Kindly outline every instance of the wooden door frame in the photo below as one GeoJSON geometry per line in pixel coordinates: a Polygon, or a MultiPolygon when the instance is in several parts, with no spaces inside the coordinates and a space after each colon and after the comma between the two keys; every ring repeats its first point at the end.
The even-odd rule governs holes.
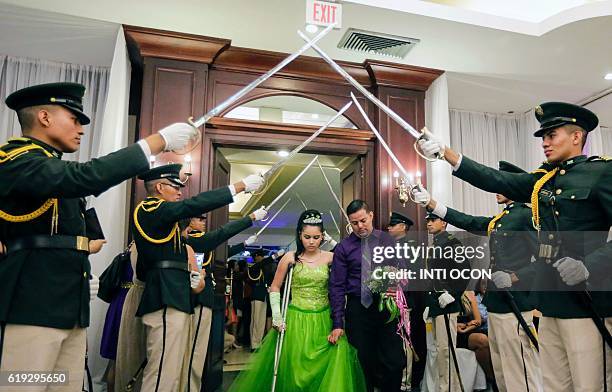
{"type": "MultiPolygon", "coordinates": [[[[201,167],[202,171],[200,189],[210,189],[209,179],[213,177],[214,149],[221,147],[252,149],[278,149],[282,148],[293,149],[319,128],[315,126],[289,124],[221,118],[213,118],[206,126],[202,141],[201,167]]],[[[362,168],[363,174],[361,187],[364,200],[372,205],[376,202],[375,186],[377,179],[375,168],[375,136],[370,130],[365,130],[338,128],[328,128],[301,151],[305,153],[317,153],[329,155],[354,155],[362,158],[362,168]]]]}

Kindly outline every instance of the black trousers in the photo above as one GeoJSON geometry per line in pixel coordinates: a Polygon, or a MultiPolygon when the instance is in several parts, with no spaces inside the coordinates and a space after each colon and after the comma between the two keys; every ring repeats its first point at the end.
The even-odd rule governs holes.
{"type": "Polygon", "coordinates": [[[411,331],[411,340],[415,351],[419,358],[418,362],[413,356],[411,387],[417,391],[424,376],[427,352],[426,335],[426,328],[422,315],[425,309],[426,292],[416,291],[408,293],[412,298],[413,305],[410,313],[411,331]]]}
{"type": "Polygon", "coordinates": [[[357,349],[360,363],[364,372],[369,392],[373,391],[373,387],[378,386],[383,392],[395,392],[400,391],[402,380],[403,371],[406,365],[406,357],[401,338],[396,332],[397,322],[386,323],[390,316],[386,309],[380,313],[378,309],[378,299],[368,308],[363,307],[358,297],[348,297],[345,315],[345,329],[349,343],[357,349]]]}

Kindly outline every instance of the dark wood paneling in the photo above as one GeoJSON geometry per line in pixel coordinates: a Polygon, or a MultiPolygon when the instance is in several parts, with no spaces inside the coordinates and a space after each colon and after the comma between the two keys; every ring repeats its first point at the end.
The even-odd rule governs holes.
{"type": "MultiPolygon", "coordinates": [[[[380,217],[379,224],[385,228],[391,211],[401,212],[413,218],[417,229],[424,227],[423,222],[424,217],[422,209],[410,201],[404,208],[399,201],[394,186],[393,172],[398,169],[382,146],[378,143],[376,148],[378,167],[378,199],[377,212],[380,217]]],[[[378,125],[382,135],[406,170],[412,173],[421,172],[423,183],[426,183],[426,169],[425,162],[415,151],[413,147],[415,139],[394,121],[381,111],[379,115],[378,125]]],[[[424,92],[382,87],[379,90],[379,96],[382,101],[416,129],[420,130],[424,125],[424,92]]]]}
{"type": "MultiPolygon", "coordinates": [[[[288,54],[228,46],[228,40],[128,26],[124,26],[132,61],[143,64],[143,81],[139,136],[143,137],[172,122],[182,121],[191,116],[197,117],[222,102],[240,89],[284,59],[288,54]]],[[[373,60],[366,60],[363,64],[339,62],[342,67],[417,129],[424,125],[424,92],[443,71],[373,60]]],[[[264,123],[250,124],[223,119],[215,119],[207,126],[204,144],[192,153],[194,175],[187,193],[191,195],[211,187],[214,145],[218,141],[223,144],[253,148],[290,147],[299,144],[312,129],[264,123]]],[[[385,227],[390,211],[401,208],[392,190],[393,168],[390,160],[378,145],[374,149],[370,132],[328,130],[306,150],[342,154],[359,151],[364,182],[362,197],[375,207],[377,226],[385,227]]],[[[328,66],[321,58],[301,56],[226,110],[226,112],[250,100],[271,95],[293,95],[315,100],[337,110],[349,101],[349,93],[354,89],[328,66]]],[[[412,138],[363,97],[357,95],[369,115],[410,172],[420,169],[425,176],[425,164],[414,152],[412,138]]],[[[359,129],[368,128],[354,107],[345,114],[359,129]]],[[[405,211],[421,225],[422,211],[410,204],[405,211]]],[[[167,153],[160,160],[180,162],[183,158],[167,153]]]]}
{"type": "Polygon", "coordinates": [[[421,91],[426,91],[434,80],[444,72],[440,70],[380,61],[370,60],[365,60],[364,65],[377,86],[392,87],[421,91]]]}
{"type": "Polygon", "coordinates": [[[188,61],[195,61],[205,63],[211,63],[219,53],[230,46],[231,41],[226,39],[222,39],[168,31],[124,25],[124,32],[130,52],[140,57],[152,57],[188,61]]]}
{"type": "MultiPolygon", "coordinates": [[[[147,136],[174,122],[184,122],[191,116],[200,117],[204,112],[206,89],[206,82],[208,71],[206,65],[198,63],[150,58],[146,58],[144,62],[144,70],[139,135],[140,139],[147,136]]],[[[198,169],[201,165],[201,146],[197,146],[190,154],[192,159],[191,170],[192,176],[183,192],[187,196],[192,196],[200,192],[200,181],[201,173],[198,169]]],[[[172,162],[179,163],[184,163],[184,156],[169,152],[157,156],[156,165],[172,162]]],[[[136,195],[138,200],[144,196],[144,191],[141,186],[137,187],[136,195]]]]}

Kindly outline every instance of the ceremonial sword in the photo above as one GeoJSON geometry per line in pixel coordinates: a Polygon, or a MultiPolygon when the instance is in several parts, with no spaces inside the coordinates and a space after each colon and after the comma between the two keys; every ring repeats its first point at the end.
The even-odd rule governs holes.
{"type": "Polygon", "coordinates": [[[291,198],[290,198],[285,201],[285,202],[278,210],[266,223],[255,235],[255,237],[258,237],[271,223],[276,217],[285,207],[291,200],[291,198]]]}
{"type": "Polygon", "coordinates": [[[292,188],[312,165],[316,160],[317,160],[318,156],[317,154],[310,162],[294,179],[269,205],[264,209],[269,210],[275,204],[292,188]]]}
{"type": "MultiPolygon", "coordinates": [[[[327,185],[331,193],[343,214],[347,222],[347,225],[345,229],[348,235],[349,233],[349,236],[352,231],[350,228],[350,220],[347,214],[334,191],[333,188],[326,175],[323,168],[320,163],[318,159],[317,160],[318,167],[319,167],[327,185]]],[[[340,235],[340,230],[333,216],[333,214],[331,214],[335,225],[338,230],[338,231],[340,235]]]]}
{"type": "Polygon", "coordinates": [[[425,132],[419,132],[407,122],[375,96],[363,86],[314,43],[302,32],[298,30],[298,33],[304,41],[312,43],[311,47],[337,72],[347,81],[372,102],[383,111],[404,129],[416,139],[414,146],[416,152],[423,158],[430,161],[443,158],[442,154],[436,154],[436,159],[434,159],[427,157],[418,149],[418,140],[425,140],[425,132]]]}
{"type": "Polygon", "coordinates": [[[180,155],[185,154],[193,150],[201,139],[202,134],[199,128],[212,118],[218,115],[232,104],[247,94],[287,65],[305,52],[316,42],[320,40],[332,30],[334,25],[330,25],[322,31],[309,42],[303,46],[297,51],[287,57],[273,68],[250,83],[209,111],[198,119],[194,121],[192,116],[187,120],[191,125],[197,129],[197,135],[191,148],[187,148],[173,151],[175,153],[180,155]]]}
{"type": "Polygon", "coordinates": [[[383,147],[408,181],[410,186],[411,191],[409,195],[413,202],[416,202],[413,197],[413,193],[416,191],[422,191],[422,185],[419,183],[412,183],[411,179],[412,177],[405,169],[399,160],[395,155],[382,137],[379,132],[370,120],[362,106],[361,106],[352,92],[351,93],[351,97],[357,108],[360,113],[364,119],[383,147]]]}

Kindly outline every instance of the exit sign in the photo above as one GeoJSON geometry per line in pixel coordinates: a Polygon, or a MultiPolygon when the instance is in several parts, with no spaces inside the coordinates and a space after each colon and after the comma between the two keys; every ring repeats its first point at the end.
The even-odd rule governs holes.
{"type": "Polygon", "coordinates": [[[324,26],[335,24],[335,28],[341,28],[342,16],[342,4],[313,0],[306,0],[306,23],[309,24],[324,26]]]}

